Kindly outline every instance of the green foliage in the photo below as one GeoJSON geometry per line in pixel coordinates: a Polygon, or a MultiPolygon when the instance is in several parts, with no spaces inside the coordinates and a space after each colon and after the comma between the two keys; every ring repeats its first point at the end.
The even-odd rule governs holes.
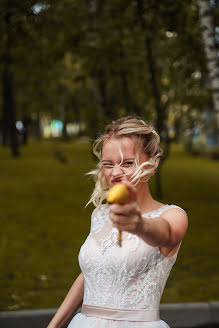
{"type": "MultiPolygon", "coordinates": [[[[79,250],[89,231],[92,206],[84,208],[93,188],[93,182],[84,174],[94,167],[90,145],[82,142],[66,143],[58,141],[33,142],[22,150],[23,157],[19,160],[12,160],[7,150],[0,147],[1,156],[0,163],[0,169],[5,174],[1,176],[0,192],[1,206],[0,217],[1,225],[0,238],[1,242],[0,251],[0,310],[6,310],[47,308],[58,307],[76,277],[80,271],[77,258],[79,250]]],[[[181,246],[177,260],[166,286],[162,300],[164,302],[194,302],[218,300],[218,272],[215,268],[215,261],[218,257],[217,239],[219,202],[217,190],[219,177],[219,163],[209,159],[189,156],[178,146],[174,146],[171,156],[166,160],[162,168],[164,198],[163,203],[179,205],[187,211],[189,219],[189,228],[181,246]]],[[[154,180],[151,184],[152,193],[154,193],[154,180]]]]}
{"type": "Polygon", "coordinates": [[[82,120],[87,122],[90,135],[94,136],[99,128],[89,124],[91,115],[99,127],[103,126],[103,122],[125,114],[135,113],[155,122],[156,118],[155,109],[155,100],[152,90],[149,65],[145,40],[151,40],[153,58],[156,65],[155,79],[158,86],[162,108],[165,113],[167,120],[170,110],[173,114],[174,119],[187,127],[188,123],[185,119],[193,109],[201,110],[211,105],[210,94],[206,84],[206,70],[199,25],[196,0],[179,1],[167,0],[162,2],[150,0],[137,0],[129,2],[124,0],[102,1],[44,1],[45,6],[41,7],[36,1],[9,1],[2,0],[0,6],[0,29],[2,37],[0,43],[0,54],[1,58],[0,71],[4,65],[4,56],[8,50],[7,40],[9,40],[11,59],[11,68],[15,77],[16,104],[18,115],[47,112],[51,117],[60,117],[60,108],[65,108],[67,120],[82,120]],[[186,105],[189,110],[184,114],[182,110],[182,105],[186,105]],[[9,24],[6,18],[7,14],[12,16],[9,24]],[[38,5],[38,11],[32,9],[38,5]],[[139,20],[141,15],[143,23],[139,20]],[[91,5],[96,2],[96,7],[91,5]]]}

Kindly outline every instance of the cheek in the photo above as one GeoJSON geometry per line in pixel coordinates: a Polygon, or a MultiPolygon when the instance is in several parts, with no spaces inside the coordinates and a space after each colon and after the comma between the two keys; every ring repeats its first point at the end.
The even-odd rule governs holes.
{"type": "Polygon", "coordinates": [[[106,180],[108,180],[110,175],[110,174],[109,170],[103,169],[102,172],[106,180]]]}

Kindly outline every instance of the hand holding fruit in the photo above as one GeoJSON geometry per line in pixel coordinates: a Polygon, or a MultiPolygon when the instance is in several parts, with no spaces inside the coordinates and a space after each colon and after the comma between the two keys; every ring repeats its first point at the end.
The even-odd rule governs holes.
{"type": "Polygon", "coordinates": [[[136,197],[135,188],[130,184],[124,184],[120,183],[113,186],[110,190],[107,197],[107,201],[112,204],[110,208],[110,219],[116,228],[117,227],[119,230],[118,239],[118,243],[121,248],[122,242],[122,236],[121,231],[127,231],[132,233],[136,233],[139,229],[142,222],[141,214],[136,201],[136,197]]]}

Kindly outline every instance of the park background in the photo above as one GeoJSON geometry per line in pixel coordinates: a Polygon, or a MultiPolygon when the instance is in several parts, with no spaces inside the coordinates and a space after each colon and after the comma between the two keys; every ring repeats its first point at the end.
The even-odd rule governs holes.
{"type": "Polygon", "coordinates": [[[123,0],[100,1],[96,0],[78,1],[71,0],[38,2],[32,1],[10,1],[2,0],[0,4],[0,74],[1,78],[0,91],[0,168],[1,172],[0,191],[0,310],[40,309],[58,307],[74,280],[80,272],[77,259],[79,250],[89,231],[92,206],[85,207],[93,188],[93,181],[85,174],[96,166],[96,161],[92,153],[92,142],[102,131],[106,123],[125,115],[136,115],[152,123],[160,134],[164,155],[160,169],[150,182],[153,195],[165,203],[179,205],[187,211],[189,219],[189,228],[166,286],[162,302],[198,302],[219,301],[219,275],[217,264],[219,249],[217,244],[219,227],[218,217],[219,207],[218,185],[219,179],[218,58],[219,36],[219,13],[218,0],[183,1],[123,0]]]}

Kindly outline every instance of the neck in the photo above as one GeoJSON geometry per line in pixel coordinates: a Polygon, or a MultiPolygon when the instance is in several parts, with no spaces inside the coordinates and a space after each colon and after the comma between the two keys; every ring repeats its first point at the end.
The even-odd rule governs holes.
{"type": "Polygon", "coordinates": [[[137,202],[139,206],[142,213],[144,213],[148,211],[153,210],[160,206],[161,203],[153,199],[152,195],[151,195],[149,187],[147,181],[146,183],[142,183],[140,182],[136,188],[137,190],[137,202]]]}

